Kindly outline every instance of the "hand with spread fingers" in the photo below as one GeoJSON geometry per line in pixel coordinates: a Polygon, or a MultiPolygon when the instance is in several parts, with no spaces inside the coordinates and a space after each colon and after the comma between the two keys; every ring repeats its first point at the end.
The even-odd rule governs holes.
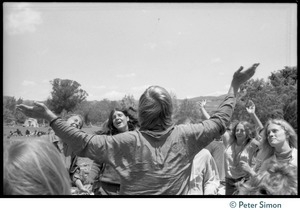
{"type": "Polygon", "coordinates": [[[255,73],[257,66],[258,68],[259,63],[255,63],[249,68],[245,70],[243,70],[243,66],[242,66],[234,73],[233,78],[231,82],[231,86],[230,86],[228,94],[232,93],[236,98],[239,89],[241,85],[242,84],[251,78],[255,73]]]}
{"type": "Polygon", "coordinates": [[[243,68],[242,66],[234,73],[232,83],[237,85],[241,85],[242,84],[251,78],[255,73],[257,66],[258,68],[259,63],[256,63],[254,64],[249,68],[243,71],[242,72],[243,68]]]}
{"type": "Polygon", "coordinates": [[[17,111],[19,111],[26,115],[27,116],[33,118],[44,119],[50,121],[53,119],[57,118],[57,116],[50,110],[48,108],[45,104],[37,102],[34,102],[34,106],[29,106],[22,104],[16,106],[17,111]]]}

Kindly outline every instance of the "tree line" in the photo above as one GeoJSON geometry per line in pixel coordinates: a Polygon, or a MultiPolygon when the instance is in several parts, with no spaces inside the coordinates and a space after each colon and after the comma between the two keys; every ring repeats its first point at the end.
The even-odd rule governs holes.
{"type": "MultiPolygon", "coordinates": [[[[238,94],[236,106],[231,120],[246,120],[252,122],[245,108],[251,99],[256,105],[256,113],[264,125],[269,118],[282,118],[288,121],[297,131],[297,67],[286,67],[283,69],[272,72],[266,81],[263,79],[251,79],[242,85],[238,94]]],[[[105,99],[98,101],[86,101],[88,93],[82,89],[80,83],[73,80],[57,78],[50,82],[52,86],[52,90],[49,98],[44,103],[59,116],[63,116],[69,113],[77,113],[82,115],[85,119],[86,126],[93,125],[99,125],[107,119],[111,110],[115,108],[125,108],[132,107],[137,109],[138,101],[131,95],[125,95],[120,101],[112,101],[105,99]]],[[[190,118],[195,122],[199,122],[204,119],[197,105],[199,98],[179,100],[175,94],[171,92],[174,109],[174,118],[175,122],[183,118],[190,118]]],[[[9,123],[14,122],[19,124],[24,123],[26,117],[22,114],[15,111],[15,106],[22,103],[32,105],[33,101],[20,98],[16,100],[15,97],[4,96],[3,101],[3,119],[4,123],[9,123]]],[[[215,112],[216,108],[224,98],[224,95],[217,97],[211,97],[208,102],[206,109],[211,115],[215,112]]],[[[43,120],[37,120],[41,123],[43,120]]]]}

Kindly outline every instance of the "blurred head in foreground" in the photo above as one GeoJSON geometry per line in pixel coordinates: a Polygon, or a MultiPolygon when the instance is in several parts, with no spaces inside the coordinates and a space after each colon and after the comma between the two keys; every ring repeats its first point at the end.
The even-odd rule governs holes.
{"type": "Polygon", "coordinates": [[[289,163],[283,163],[273,160],[267,169],[256,176],[249,179],[246,183],[242,183],[238,185],[238,195],[297,195],[298,186],[297,181],[297,167],[289,163]]]}
{"type": "Polygon", "coordinates": [[[29,139],[15,140],[4,142],[3,159],[3,163],[4,167],[3,172],[3,194],[6,195],[70,195],[70,182],[69,175],[66,170],[61,157],[58,151],[52,143],[40,138],[31,138],[29,139]]]}

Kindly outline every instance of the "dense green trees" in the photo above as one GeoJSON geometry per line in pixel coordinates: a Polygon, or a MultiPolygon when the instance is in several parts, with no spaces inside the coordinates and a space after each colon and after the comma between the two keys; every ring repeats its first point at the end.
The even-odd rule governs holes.
{"type": "Polygon", "coordinates": [[[79,104],[85,100],[88,95],[88,93],[84,90],[80,88],[81,85],[77,82],[73,80],[57,78],[50,82],[52,85],[51,97],[48,99],[46,103],[52,111],[53,111],[57,114],[61,114],[64,109],[67,113],[71,111],[79,104]]]}
{"type": "Polygon", "coordinates": [[[198,107],[195,103],[196,102],[186,99],[184,99],[184,100],[180,102],[179,107],[177,111],[174,115],[175,122],[176,122],[180,120],[184,120],[182,119],[188,118],[192,121],[195,122],[199,122],[201,119],[201,114],[198,107]]]}
{"type": "Polygon", "coordinates": [[[120,104],[121,108],[127,108],[131,107],[137,109],[137,104],[138,104],[133,95],[125,95],[121,101],[120,104]]]}
{"type": "MultiPolygon", "coordinates": [[[[237,102],[233,115],[232,120],[246,120],[251,121],[245,107],[250,99],[256,104],[256,112],[263,124],[270,118],[282,118],[286,120],[297,130],[297,67],[285,67],[284,69],[272,72],[267,81],[263,79],[252,79],[243,84],[238,95],[237,102]]],[[[51,92],[52,98],[47,100],[46,104],[56,113],[60,115],[64,115],[64,113],[78,113],[85,117],[86,125],[95,124],[101,124],[108,118],[110,111],[114,108],[124,108],[132,107],[137,109],[138,101],[131,95],[126,95],[119,101],[112,101],[105,99],[98,101],[85,101],[87,94],[84,90],[80,89],[80,85],[77,81],[67,80],[55,79],[51,82],[54,90],[51,92]]],[[[175,122],[186,117],[198,122],[203,118],[196,104],[199,98],[179,100],[173,92],[171,92],[174,113],[173,117],[175,122]]],[[[26,117],[22,114],[15,111],[15,105],[22,103],[32,105],[32,101],[20,99],[17,100],[13,97],[3,97],[3,118],[4,122],[9,123],[13,121],[23,123],[26,117]]],[[[224,97],[208,97],[206,108],[211,115],[224,97]]]]}
{"type": "Polygon", "coordinates": [[[74,109],[74,113],[77,113],[82,115],[85,119],[86,126],[87,125],[94,124],[98,125],[104,122],[108,117],[111,110],[115,108],[120,108],[120,102],[118,101],[111,101],[107,99],[104,99],[100,101],[92,101],[86,102],[88,101],[83,102],[76,107],[76,109],[74,109]]]}
{"type": "Polygon", "coordinates": [[[256,114],[264,125],[268,119],[273,118],[282,118],[289,122],[297,130],[297,67],[285,67],[284,69],[272,72],[267,81],[262,80],[264,79],[252,79],[248,81],[241,86],[241,90],[245,92],[245,93],[242,97],[238,99],[237,103],[232,119],[243,120],[250,120],[245,107],[247,103],[250,99],[255,103],[256,107],[256,114]]]}

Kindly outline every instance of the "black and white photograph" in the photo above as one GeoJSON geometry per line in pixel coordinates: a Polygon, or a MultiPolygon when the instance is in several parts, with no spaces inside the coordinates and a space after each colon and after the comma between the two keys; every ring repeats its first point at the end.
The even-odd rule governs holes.
{"type": "MultiPolygon", "coordinates": [[[[297,15],[298,3],[200,3],[76,2],[3,2],[3,190],[0,202],[8,202],[17,198],[26,199],[26,204],[30,205],[38,198],[41,202],[55,199],[67,201],[78,210],[86,211],[85,204],[75,205],[82,201],[102,205],[124,210],[124,206],[146,205],[161,198],[173,206],[158,206],[165,210],[180,211],[187,210],[186,205],[202,205],[206,208],[225,211],[271,209],[278,211],[291,211],[298,195],[297,142],[297,15]]],[[[30,207],[30,211],[41,211],[41,208],[30,207]]],[[[23,210],[23,206],[15,204],[16,209],[23,210]]],[[[148,210],[156,204],[151,203],[148,210]]]]}

